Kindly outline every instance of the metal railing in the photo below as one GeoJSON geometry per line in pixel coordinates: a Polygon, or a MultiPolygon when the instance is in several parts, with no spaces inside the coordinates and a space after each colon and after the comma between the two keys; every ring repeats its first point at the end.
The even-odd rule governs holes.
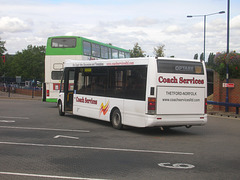
{"type": "Polygon", "coordinates": [[[211,101],[207,101],[207,104],[217,105],[221,106],[230,107],[236,107],[236,114],[239,114],[239,110],[240,104],[236,103],[232,103],[220,102],[211,101]]]}

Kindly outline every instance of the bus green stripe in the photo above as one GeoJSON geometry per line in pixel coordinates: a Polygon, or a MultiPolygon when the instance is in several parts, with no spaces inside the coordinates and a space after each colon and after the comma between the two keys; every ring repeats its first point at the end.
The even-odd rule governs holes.
{"type": "Polygon", "coordinates": [[[57,103],[57,98],[48,98],[47,97],[46,102],[53,102],[57,103]]]}

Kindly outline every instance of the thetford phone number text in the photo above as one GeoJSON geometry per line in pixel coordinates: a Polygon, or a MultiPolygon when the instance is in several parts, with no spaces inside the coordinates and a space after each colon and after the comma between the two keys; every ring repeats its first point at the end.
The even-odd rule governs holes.
{"type": "Polygon", "coordinates": [[[175,76],[171,78],[165,78],[162,76],[161,75],[158,79],[159,82],[162,83],[172,83],[187,84],[204,84],[204,80],[202,79],[197,79],[193,78],[189,79],[184,79],[183,77],[179,77],[178,80],[175,76]]]}

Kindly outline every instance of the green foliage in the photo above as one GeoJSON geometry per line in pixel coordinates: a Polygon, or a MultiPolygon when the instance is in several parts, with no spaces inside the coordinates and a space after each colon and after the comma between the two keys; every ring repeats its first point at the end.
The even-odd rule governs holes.
{"type": "Polygon", "coordinates": [[[226,53],[222,53],[218,52],[215,57],[214,60],[215,67],[215,71],[217,71],[219,73],[220,77],[222,80],[225,79],[226,75],[226,69],[228,64],[229,70],[229,74],[230,78],[240,78],[240,53],[237,53],[234,51],[228,54],[226,53]]]}
{"type": "Polygon", "coordinates": [[[197,61],[198,57],[198,55],[197,52],[194,56],[194,60],[195,58],[197,61]]]}
{"type": "Polygon", "coordinates": [[[208,62],[206,63],[207,65],[207,67],[214,69],[215,69],[216,63],[215,65],[214,60],[215,54],[214,53],[210,53],[208,58],[208,62]]]}
{"type": "Polygon", "coordinates": [[[156,47],[154,47],[154,52],[155,56],[160,57],[164,57],[164,49],[165,45],[160,45],[156,47]]]}
{"type": "Polygon", "coordinates": [[[6,50],[5,46],[4,48],[5,42],[6,41],[1,41],[1,37],[0,40],[0,76],[3,76],[4,74],[4,70],[5,72],[4,67],[5,65],[3,61],[2,57],[6,50]]]}
{"type": "Polygon", "coordinates": [[[201,53],[200,58],[200,60],[204,60],[204,53],[201,53]]]}
{"type": "Polygon", "coordinates": [[[142,57],[146,56],[143,54],[144,52],[141,48],[138,43],[136,43],[133,48],[133,50],[130,50],[130,56],[131,58],[136,57],[142,57]]]}
{"type": "Polygon", "coordinates": [[[24,79],[33,79],[41,81],[45,80],[44,79],[44,66],[45,50],[45,46],[34,46],[30,45],[25,49],[21,51],[23,52],[17,52],[16,55],[12,56],[7,55],[6,58],[7,59],[5,67],[6,76],[11,77],[20,76],[24,79]]]}
{"type": "Polygon", "coordinates": [[[6,41],[1,41],[1,37],[0,39],[0,56],[2,56],[6,50],[5,46],[4,48],[5,42],[6,41]]]}

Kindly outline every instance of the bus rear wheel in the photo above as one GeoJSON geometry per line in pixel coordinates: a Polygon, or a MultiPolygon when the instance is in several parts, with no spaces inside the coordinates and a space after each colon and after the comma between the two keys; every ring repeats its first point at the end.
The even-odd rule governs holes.
{"type": "Polygon", "coordinates": [[[123,128],[121,114],[119,110],[118,109],[114,109],[111,116],[111,121],[113,128],[118,129],[119,129],[119,130],[123,128]]]}
{"type": "Polygon", "coordinates": [[[62,102],[60,100],[58,103],[58,108],[59,114],[60,116],[64,116],[65,114],[66,113],[62,111],[62,102]]]}

